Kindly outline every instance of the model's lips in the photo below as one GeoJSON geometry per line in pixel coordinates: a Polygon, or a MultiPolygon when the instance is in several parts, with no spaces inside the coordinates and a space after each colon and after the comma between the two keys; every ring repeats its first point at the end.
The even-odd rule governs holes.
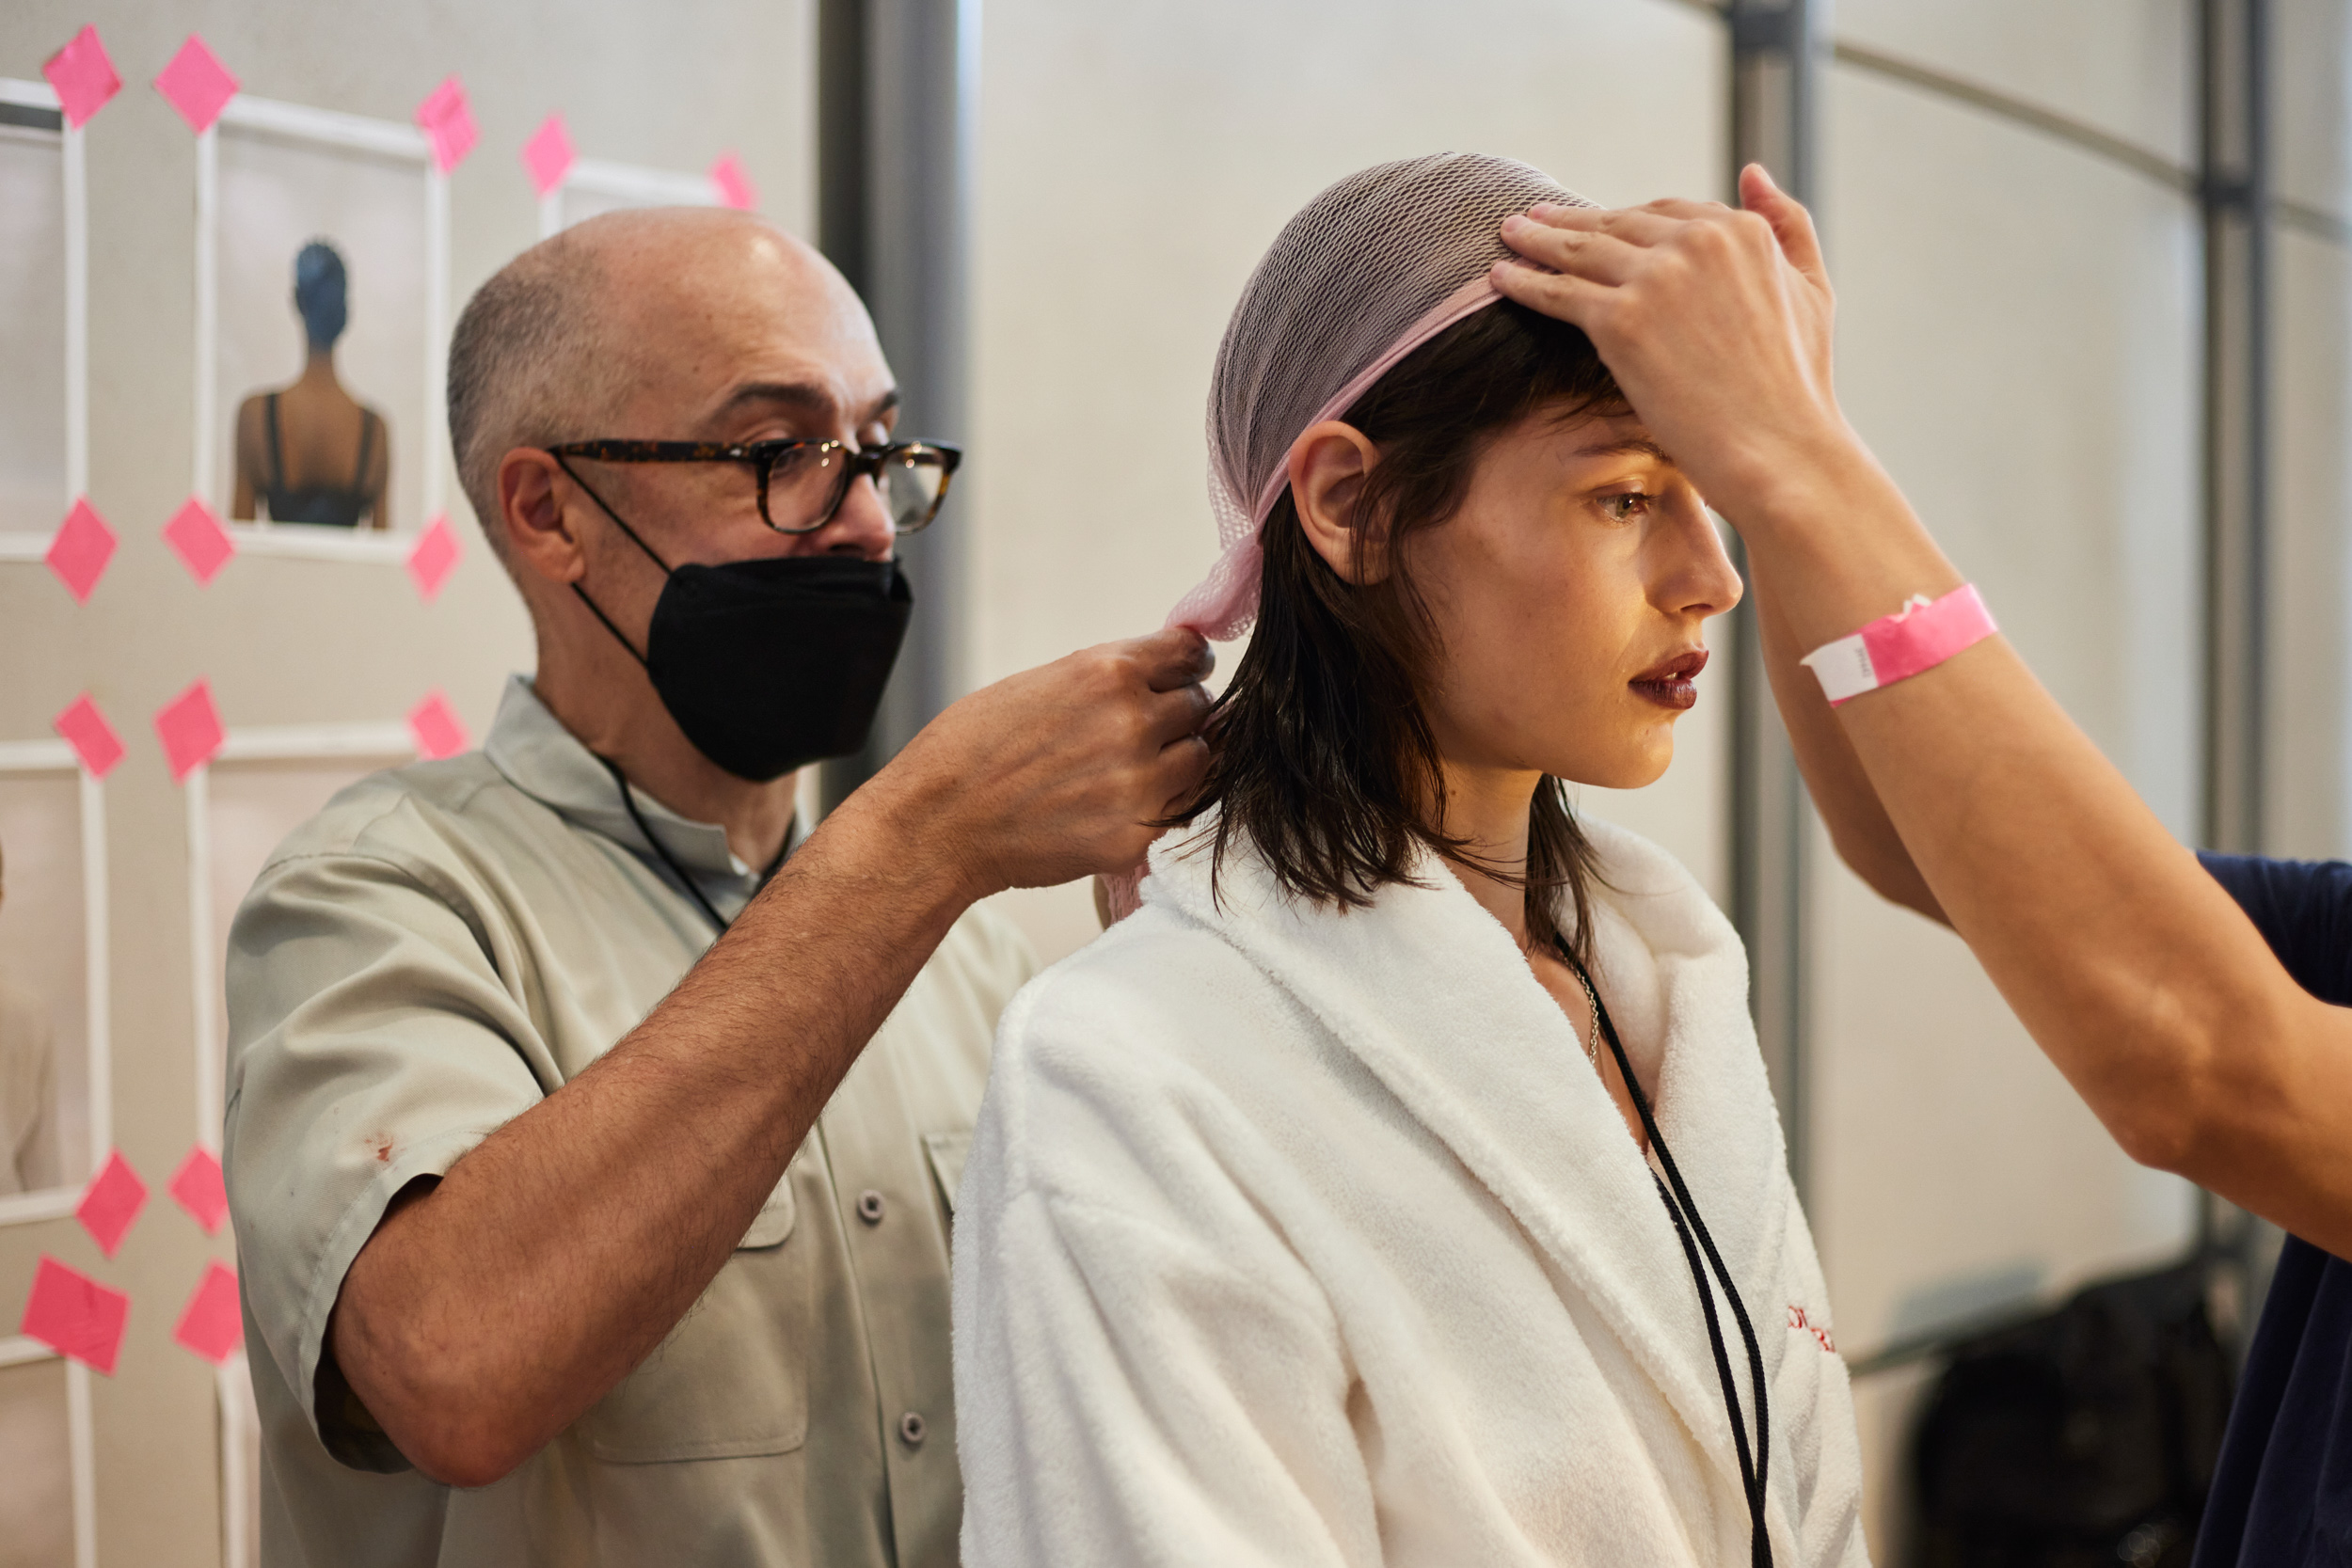
{"type": "Polygon", "coordinates": [[[1709,659],[1706,649],[1690,649],[1664,660],[1632,678],[1629,685],[1638,695],[1661,706],[1678,710],[1688,710],[1696,702],[1695,678],[1709,659]]]}

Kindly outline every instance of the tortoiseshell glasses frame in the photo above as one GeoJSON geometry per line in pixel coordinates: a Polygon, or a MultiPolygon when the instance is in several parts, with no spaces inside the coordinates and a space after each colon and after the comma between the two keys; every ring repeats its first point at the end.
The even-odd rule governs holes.
{"type": "Polygon", "coordinates": [[[839,440],[781,439],[737,445],[660,440],[591,439],[547,448],[554,455],[621,464],[735,463],[751,466],[756,474],[759,513],[768,528],[784,534],[816,532],[832,521],[859,474],[872,477],[898,535],[918,532],[935,518],[962,456],[961,448],[938,442],[910,441],[855,450],[839,440]]]}

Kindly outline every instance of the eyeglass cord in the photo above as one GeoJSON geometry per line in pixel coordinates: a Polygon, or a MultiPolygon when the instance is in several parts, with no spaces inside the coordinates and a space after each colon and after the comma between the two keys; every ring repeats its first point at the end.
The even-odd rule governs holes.
{"type": "Polygon", "coordinates": [[[1575,969],[1591,1000],[1598,1028],[1617,1064],[1645,1131],[1666,1179],[1653,1178],[1672,1220],[1700,1299],[1719,1383],[1728,1414],[1750,1517],[1752,1568],[1772,1568],[1773,1560],[1765,1519],[1769,1453],[1769,1421],[1766,1379],[1758,1339],[1740,1296],[1659,1128],[1647,1097],[1634,1075],[1620,1038],[1589,974],[1563,941],[1557,943],[1559,953],[1575,969]],[[1756,1440],[1752,1456],[1743,1412],[1709,1285],[1708,1264],[1711,1265],[1739,1327],[1749,1369],[1756,1407],[1756,1440]]]}
{"type": "MultiPolygon", "coordinates": [[[[633,799],[632,790],[620,768],[610,759],[598,754],[596,759],[612,774],[628,815],[657,857],[716,927],[717,934],[723,935],[730,928],[731,921],[722,916],[687,870],[655,834],[633,799]]],[[[758,880],[763,888],[789,856],[792,847],[788,832],[787,842],[758,880]]]]}

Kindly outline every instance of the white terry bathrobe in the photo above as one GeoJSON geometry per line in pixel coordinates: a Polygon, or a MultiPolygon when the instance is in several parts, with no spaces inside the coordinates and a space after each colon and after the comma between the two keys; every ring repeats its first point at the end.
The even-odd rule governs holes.
{"type": "MultiPolygon", "coordinates": [[[[1142,911],[1022,990],[1003,1017],[986,1101],[960,1188],[954,1243],[954,1357],[967,1567],[1102,1564],[1746,1566],[1752,1528],[1693,1278],[1651,1172],[1559,1006],[1538,984],[1508,934],[1434,857],[1369,909],[1342,913],[1284,900],[1245,840],[1231,847],[1213,900],[1207,851],[1174,853],[1181,831],[1154,848],[1142,911]]],[[[1768,1528],[1779,1565],[1866,1564],[1851,1390],[1745,1005],[1746,959],[1733,929],[1677,862],[1629,832],[1588,822],[1598,858],[1595,975],[1675,1157],[1745,1302],[1762,1346],[1771,1414],[1768,1528]]],[[[1717,1297],[1750,1430],[1756,1407],[1738,1329],[1717,1297]]]]}

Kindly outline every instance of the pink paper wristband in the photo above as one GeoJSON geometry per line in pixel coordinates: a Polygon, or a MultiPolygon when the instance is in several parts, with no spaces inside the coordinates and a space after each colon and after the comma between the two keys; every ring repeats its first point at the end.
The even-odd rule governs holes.
{"type": "Polygon", "coordinates": [[[1975,587],[1969,583],[1932,601],[1915,594],[1897,613],[1870,623],[1855,633],[1820,647],[1800,661],[1814,672],[1833,707],[1870,690],[1922,673],[1994,633],[1998,628],[1975,587]]]}

